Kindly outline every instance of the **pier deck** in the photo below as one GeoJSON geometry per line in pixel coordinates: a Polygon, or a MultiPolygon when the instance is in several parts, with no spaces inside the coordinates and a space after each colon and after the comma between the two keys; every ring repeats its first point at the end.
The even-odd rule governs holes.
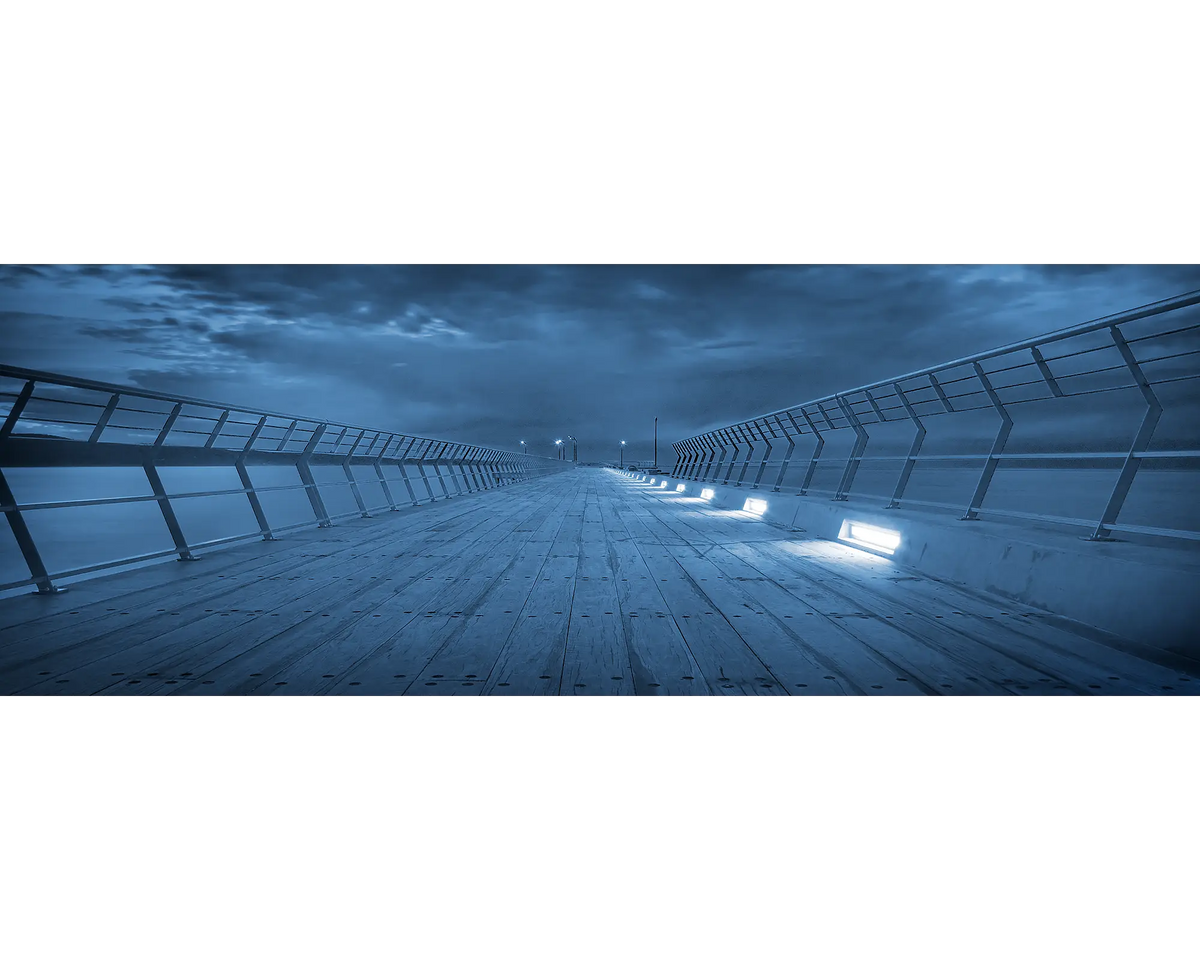
{"type": "Polygon", "coordinates": [[[1004,695],[1189,694],[1200,688],[1200,675],[1176,658],[1137,649],[1071,621],[934,580],[840,544],[816,540],[664,491],[652,491],[611,470],[582,468],[547,478],[217,551],[196,562],[169,562],[78,583],[62,594],[0,600],[0,694],[696,695],[701,694],[808,695],[1004,695]]]}

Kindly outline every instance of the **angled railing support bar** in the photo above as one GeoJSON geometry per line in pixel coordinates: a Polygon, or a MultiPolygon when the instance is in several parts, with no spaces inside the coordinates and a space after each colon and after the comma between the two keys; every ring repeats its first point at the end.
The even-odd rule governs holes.
{"type": "Polygon", "coordinates": [[[767,437],[765,431],[758,427],[760,436],[765,444],[765,449],[762,460],[760,461],[754,481],[752,485],[752,489],[757,489],[761,483],[762,477],[772,452],[773,447],[770,438],[767,437]]]}
{"type": "MultiPolygon", "coordinates": [[[[99,441],[101,436],[116,410],[120,400],[120,393],[113,393],[101,414],[88,440],[89,443],[95,443],[99,441]]],[[[223,419],[218,425],[218,429],[224,423],[223,419]]],[[[228,412],[227,410],[224,415],[227,416],[228,412]]],[[[205,446],[211,446],[210,442],[205,446]]]]}
{"type": "Polygon", "coordinates": [[[902,499],[924,441],[926,434],[926,430],[899,383],[894,383],[893,388],[895,393],[904,408],[907,415],[914,423],[916,430],[895,488],[886,509],[898,508],[902,499]]]}
{"type": "Polygon", "coordinates": [[[143,467],[177,552],[181,561],[189,561],[198,560],[197,556],[193,555],[163,484],[153,459],[153,447],[145,452],[143,467]]]}
{"type": "Polygon", "coordinates": [[[836,493],[833,499],[837,501],[844,501],[848,499],[850,489],[860,464],[862,455],[866,447],[869,437],[867,432],[854,412],[849,402],[843,396],[838,396],[836,400],[847,420],[853,429],[856,437],[855,442],[846,464],[836,493]]]}
{"type": "Polygon", "coordinates": [[[39,594],[47,595],[61,592],[67,588],[55,586],[49,574],[2,470],[0,470],[0,505],[3,509],[9,526],[39,594]]]}
{"type": "Polygon", "coordinates": [[[996,469],[1000,462],[999,458],[1003,451],[1014,423],[979,362],[975,361],[972,365],[979,380],[987,394],[989,399],[1001,418],[1001,425],[995,438],[969,506],[960,520],[976,520],[996,469]]]}
{"type": "MultiPolygon", "coordinates": [[[[825,444],[824,439],[813,420],[806,410],[802,406],[799,410],[816,439],[816,444],[797,495],[806,496],[814,476],[817,465],[825,444]]],[[[825,420],[829,421],[826,415],[825,420]]]]}
{"type": "Polygon", "coordinates": [[[323,423],[317,426],[297,463],[297,469],[309,500],[319,527],[328,527],[332,524],[310,467],[310,458],[322,439],[328,425],[323,423]]]}
{"type": "Polygon", "coordinates": [[[1121,332],[1115,325],[1109,331],[1114,343],[1137,385],[1147,408],[1100,520],[1088,540],[1097,541],[1111,539],[1109,526],[1115,523],[1134,480],[1141,461],[1139,455],[1147,451],[1159,420],[1163,411],[1163,407],[1121,332]]]}
{"type": "MultiPolygon", "coordinates": [[[[783,457],[779,473],[772,491],[780,491],[795,448],[794,437],[790,434],[776,415],[776,420],[779,426],[788,442],[788,448],[783,457]]],[[[802,432],[795,422],[790,412],[786,413],[797,435],[802,432]]]]}

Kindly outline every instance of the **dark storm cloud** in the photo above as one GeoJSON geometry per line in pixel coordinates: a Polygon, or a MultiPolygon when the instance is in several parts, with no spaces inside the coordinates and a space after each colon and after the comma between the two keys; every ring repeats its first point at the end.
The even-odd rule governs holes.
{"type": "Polygon", "coordinates": [[[11,267],[0,270],[0,307],[7,353],[28,365],[196,395],[510,447],[525,438],[542,453],[567,432],[581,437],[583,456],[603,457],[619,439],[629,439],[631,457],[646,454],[650,423],[659,415],[661,445],[697,431],[1200,287],[1200,269],[1194,266],[405,266],[186,266],[11,267]]]}

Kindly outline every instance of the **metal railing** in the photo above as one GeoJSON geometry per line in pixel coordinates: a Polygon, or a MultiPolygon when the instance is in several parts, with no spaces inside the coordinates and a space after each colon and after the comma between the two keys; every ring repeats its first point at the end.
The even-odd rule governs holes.
{"type": "Polygon", "coordinates": [[[40,593],[57,593],[61,581],[120,566],[173,556],[185,561],[197,559],[196,550],[258,537],[272,541],[279,533],[314,524],[322,528],[350,516],[371,517],[362,488],[377,484],[389,511],[397,510],[398,491],[413,505],[513,483],[566,469],[568,465],[551,459],[312,418],[297,417],[0,364],[0,402],[8,406],[0,430],[0,503],[30,577],[0,584],[0,591],[34,584],[40,593]],[[48,570],[24,516],[29,512],[140,502],[156,502],[173,544],[171,548],[52,572],[48,570]],[[47,467],[62,468],[135,467],[144,472],[151,494],[18,503],[4,470],[47,467]],[[245,497],[258,527],[254,531],[198,542],[189,542],[173,503],[203,497],[245,497]],[[230,489],[167,493],[159,469],[171,467],[234,467],[241,485],[230,489]],[[270,524],[261,494],[303,489],[314,517],[282,526],[270,524]],[[255,487],[248,468],[294,466],[300,482],[255,487]],[[331,515],[321,491],[327,487],[349,488],[357,508],[331,515]],[[313,466],[339,466],[344,480],[317,482],[313,466]],[[370,468],[375,477],[356,477],[355,466],[370,468]]]}
{"type": "MultiPolygon", "coordinates": [[[[1200,389],[1200,334],[1200,290],[1012,344],[845,391],[702,433],[672,445],[677,455],[672,477],[718,484],[796,492],[800,496],[826,492],[839,501],[849,500],[861,464],[896,464],[898,469],[890,495],[854,493],[854,497],[884,502],[891,510],[908,503],[926,508],[966,508],[959,519],[976,520],[985,515],[1089,528],[1088,540],[1107,541],[1117,530],[1142,536],[1200,540],[1200,530],[1117,522],[1143,463],[1187,471],[1193,483],[1200,455],[1200,389]],[[1072,463],[1118,469],[1102,511],[1090,517],[988,507],[986,499],[1000,466],[1053,468],[1072,463]],[[991,411],[997,424],[986,453],[923,454],[928,420],[939,417],[953,419],[971,411],[991,411]],[[1109,426],[1117,423],[1117,412],[1109,396],[1138,394],[1142,417],[1127,448],[1099,449],[1080,439],[1078,410],[1067,412],[1070,398],[1090,398],[1090,416],[1109,426]],[[930,464],[975,464],[981,468],[968,502],[905,499],[916,466],[930,464]],[[848,430],[854,435],[835,487],[816,488],[813,481],[829,434],[848,430]],[[913,430],[907,452],[894,455],[866,455],[873,424],[905,424],[913,430]],[[1056,450],[1005,452],[1015,423],[1032,422],[1045,434],[1057,427],[1056,450]],[[1182,442],[1154,438],[1165,409],[1164,390],[1183,393],[1174,401],[1188,437],[1182,442]],[[801,437],[813,444],[806,458],[795,456],[801,437]]],[[[1200,503],[1199,484],[1191,489],[1200,503]]]]}

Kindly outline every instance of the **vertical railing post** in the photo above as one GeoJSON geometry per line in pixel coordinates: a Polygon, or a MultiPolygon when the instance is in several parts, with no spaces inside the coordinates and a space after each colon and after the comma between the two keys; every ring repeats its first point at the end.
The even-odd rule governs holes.
{"type": "Polygon", "coordinates": [[[466,458],[469,452],[469,447],[463,444],[456,453],[456,465],[466,492],[475,492],[475,488],[469,475],[466,466],[466,458]]]}
{"type": "Polygon", "coordinates": [[[369,518],[371,515],[368,510],[355,477],[352,470],[351,461],[365,435],[366,429],[362,429],[342,461],[341,465],[362,518],[369,518]]]}
{"type": "Polygon", "coordinates": [[[62,592],[67,588],[55,585],[45,566],[17,502],[5,477],[0,469],[0,506],[3,510],[11,531],[24,559],[39,594],[46,595],[62,592]]]}
{"type": "Polygon", "coordinates": [[[731,427],[721,431],[729,441],[734,449],[722,483],[723,485],[727,485],[738,457],[740,449],[737,442],[737,438],[733,436],[731,427]]]}
{"type": "Polygon", "coordinates": [[[454,468],[457,464],[457,459],[461,446],[456,444],[451,447],[449,451],[445,456],[447,473],[455,487],[455,495],[461,496],[464,491],[454,468]]]}
{"type": "Polygon", "coordinates": [[[427,458],[427,454],[431,451],[434,445],[434,441],[430,440],[423,445],[416,463],[418,473],[426,488],[428,496],[431,502],[435,502],[436,498],[428,476],[425,472],[424,466],[424,462],[427,458]]]}
{"type": "Polygon", "coordinates": [[[415,492],[410,478],[405,469],[404,463],[409,453],[417,442],[417,438],[410,438],[409,442],[402,453],[397,458],[397,462],[398,468],[401,478],[404,483],[412,505],[416,505],[420,502],[415,492]]]}
{"type": "MultiPolygon", "coordinates": [[[[264,541],[272,541],[276,539],[270,527],[256,490],[254,488],[245,464],[245,460],[262,431],[267,421],[267,416],[263,415],[260,419],[235,462],[235,467],[243,486],[251,509],[260,528],[260,532],[264,541]]],[[[215,430],[209,440],[215,440],[217,431],[215,430]]]]}
{"type": "MultiPolygon", "coordinates": [[[[727,452],[725,445],[725,436],[722,431],[718,430],[708,435],[714,438],[720,449],[720,456],[717,460],[712,470],[711,477],[714,483],[719,479],[721,467],[725,459],[727,452]]],[[[710,474],[706,470],[704,480],[708,481],[710,474]]]]}
{"type": "Polygon", "coordinates": [[[311,470],[310,460],[312,455],[321,441],[328,425],[323,423],[318,425],[297,462],[297,469],[305,489],[319,527],[323,528],[333,526],[325,507],[316,482],[311,470]]]}
{"type": "MultiPolygon", "coordinates": [[[[766,447],[752,486],[752,490],[758,488],[770,457],[773,447],[770,439],[766,436],[766,432],[756,422],[754,425],[758,430],[760,437],[764,442],[766,447]]],[[[770,431],[773,438],[778,439],[769,421],[764,419],[763,422],[770,431]]]]}
{"type": "Polygon", "coordinates": [[[390,434],[372,463],[390,512],[398,509],[382,467],[382,461],[395,436],[390,434]]]}
{"type": "Polygon", "coordinates": [[[736,428],[740,438],[747,443],[747,450],[746,455],[742,463],[738,479],[734,485],[740,487],[744,479],[754,451],[754,435],[746,428],[740,425],[736,428]]]}
{"type": "Polygon", "coordinates": [[[331,450],[330,453],[336,455],[339,449],[341,444],[344,439],[349,428],[344,426],[337,437],[331,450]]]}
{"type": "Polygon", "coordinates": [[[465,460],[465,464],[475,490],[479,491],[487,489],[486,484],[482,475],[478,468],[477,464],[479,452],[479,448],[473,445],[468,448],[465,460]]]}
{"type": "Polygon", "coordinates": [[[837,491],[833,499],[838,502],[847,500],[850,489],[861,461],[861,457],[869,438],[867,432],[854,412],[851,403],[839,394],[835,399],[854,431],[856,436],[855,443],[849,456],[837,491]]]}
{"type": "Polygon", "coordinates": [[[992,446],[970,503],[960,520],[977,520],[979,511],[984,499],[1013,425],[1013,422],[996,391],[991,384],[979,362],[973,362],[972,366],[991,402],[1001,418],[1001,425],[992,446]]]}
{"type": "MultiPolygon", "coordinates": [[[[781,490],[783,481],[795,448],[795,442],[793,437],[787,430],[776,414],[776,421],[788,442],[788,448],[783,458],[778,476],[773,487],[773,491],[777,492],[781,490]]],[[[787,415],[798,435],[801,431],[789,412],[787,415]]]]}
{"type": "Polygon", "coordinates": [[[35,388],[35,380],[29,380],[24,385],[9,411],[4,422],[0,427],[0,442],[6,440],[13,431],[35,388]]]}
{"type": "Polygon", "coordinates": [[[297,427],[299,420],[292,420],[284,435],[276,448],[276,451],[283,451],[290,440],[297,427]]]}
{"type": "Polygon", "coordinates": [[[1038,368],[1040,373],[1050,390],[1052,396],[1061,398],[1065,395],[1049,367],[1044,357],[1038,348],[1035,346],[1030,348],[1031,354],[1038,368]]]}
{"type": "Polygon", "coordinates": [[[183,405],[181,402],[175,404],[172,410],[168,416],[153,445],[156,448],[162,446],[175,423],[180,415],[183,405]]]}
{"type": "Polygon", "coordinates": [[[718,447],[711,434],[706,434],[701,438],[702,442],[708,447],[708,453],[702,463],[698,464],[695,477],[698,481],[703,482],[707,480],[708,476],[713,469],[718,447]]]}
{"type": "Polygon", "coordinates": [[[175,549],[181,561],[191,561],[200,559],[192,553],[156,467],[153,453],[159,445],[155,444],[143,454],[143,468],[174,544],[175,549]]]}
{"type": "Polygon", "coordinates": [[[945,412],[952,413],[956,412],[935,374],[931,373],[927,375],[931,386],[940,400],[945,412]]]}
{"type": "Polygon", "coordinates": [[[893,509],[899,507],[926,436],[926,430],[912,405],[898,382],[893,384],[894,391],[915,427],[915,433],[895,488],[889,503],[885,509],[893,509]]]}
{"type": "MultiPolygon", "coordinates": [[[[800,411],[810,429],[816,438],[816,444],[797,495],[802,496],[807,496],[809,488],[813,479],[817,465],[825,444],[823,436],[818,429],[814,421],[805,409],[801,406],[800,411]]],[[[824,414],[823,408],[818,403],[818,407],[828,423],[828,416],[824,414]]]]}
{"type": "Polygon", "coordinates": [[[1108,502],[1098,524],[1088,540],[1101,541],[1112,539],[1110,525],[1115,524],[1141,463],[1141,455],[1147,451],[1155,429],[1163,411],[1161,404],[1118,327],[1114,325],[1109,328],[1109,332],[1125,364],[1131,373],[1147,406],[1146,412],[1134,438],[1108,502]]]}
{"type": "MultiPolygon", "coordinates": [[[[221,413],[215,426],[206,440],[203,447],[207,449],[212,448],[218,438],[221,431],[228,419],[230,414],[230,410],[226,409],[221,413]]],[[[97,424],[97,431],[101,430],[103,426],[97,424]]]]}
{"type": "Polygon", "coordinates": [[[88,440],[89,443],[95,443],[99,441],[101,436],[115,412],[120,400],[120,394],[115,392],[111,396],[105,408],[102,412],[88,440]]]}
{"type": "Polygon", "coordinates": [[[484,490],[488,488],[484,477],[478,465],[479,453],[479,448],[475,446],[468,447],[468,454],[466,462],[467,467],[476,491],[484,490]]]}
{"type": "Polygon", "coordinates": [[[434,456],[432,465],[434,473],[438,480],[443,492],[444,498],[450,498],[451,496],[449,489],[445,481],[445,477],[441,470],[441,466],[445,465],[445,456],[450,446],[451,445],[444,441],[434,456]]]}
{"type": "Polygon", "coordinates": [[[701,446],[697,440],[693,438],[688,441],[684,448],[684,452],[685,456],[682,470],[680,472],[680,477],[684,479],[690,480],[693,469],[701,454],[701,446]]]}

